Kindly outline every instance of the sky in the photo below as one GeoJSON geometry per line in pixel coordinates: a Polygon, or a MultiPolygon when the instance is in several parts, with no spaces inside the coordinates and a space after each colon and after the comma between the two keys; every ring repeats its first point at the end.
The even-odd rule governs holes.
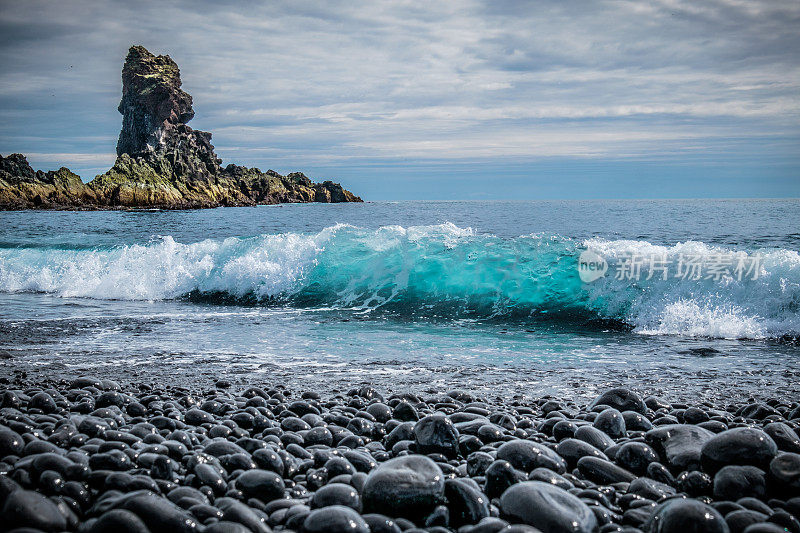
{"type": "Polygon", "coordinates": [[[113,165],[120,122],[121,68],[129,45],[141,44],[156,54],[169,54],[180,66],[184,90],[192,95],[196,114],[190,126],[213,133],[212,142],[223,161],[284,172],[299,170],[318,179],[333,179],[368,200],[773,197],[800,197],[800,3],[796,0],[611,0],[318,2],[298,0],[265,2],[216,0],[152,1],[0,0],[0,154],[24,153],[36,169],[70,168],[88,181],[113,165]]]}

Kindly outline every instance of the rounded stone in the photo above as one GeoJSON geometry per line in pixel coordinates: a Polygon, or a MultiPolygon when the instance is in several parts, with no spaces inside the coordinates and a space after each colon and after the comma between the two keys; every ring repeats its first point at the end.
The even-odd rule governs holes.
{"type": "Polygon", "coordinates": [[[216,467],[206,463],[200,463],[195,466],[194,471],[197,481],[213,490],[218,494],[224,493],[227,488],[227,483],[216,467]]]}
{"type": "Polygon", "coordinates": [[[779,422],[773,422],[765,426],[764,430],[775,442],[779,450],[796,453],[800,453],[800,438],[794,430],[785,423],[779,422]]]}
{"type": "Polygon", "coordinates": [[[497,459],[508,461],[514,468],[528,473],[534,469],[541,467],[548,468],[560,474],[566,471],[567,463],[559,454],[544,445],[527,440],[517,439],[505,443],[498,448],[497,455],[497,459]]]}
{"type": "Polygon", "coordinates": [[[66,457],[57,453],[49,452],[34,455],[30,455],[31,461],[30,469],[32,474],[37,478],[43,471],[50,470],[57,472],[63,476],[65,476],[71,471],[70,467],[74,465],[72,461],[66,457]]]}
{"type": "Polygon", "coordinates": [[[713,491],[713,479],[707,474],[697,470],[685,471],[678,475],[675,481],[676,488],[692,497],[698,497],[706,495],[710,495],[713,491]]]}
{"type": "Polygon", "coordinates": [[[593,426],[607,435],[613,438],[618,438],[626,436],[626,429],[625,422],[620,411],[613,408],[608,408],[599,413],[593,422],[593,426]]]}
{"type": "Polygon", "coordinates": [[[447,506],[449,513],[449,525],[453,527],[458,527],[463,525],[476,523],[482,519],[489,516],[489,498],[479,490],[474,485],[463,479],[448,479],[445,483],[445,496],[447,500],[447,506]]]}
{"type": "Polygon", "coordinates": [[[636,476],[623,468],[605,460],[595,457],[587,456],[580,459],[577,464],[577,468],[585,478],[597,483],[606,484],[610,484],[622,482],[630,482],[634,480],[636,476]]]}
{"type": "Polygon", "coordinates": [[[45,413],[54,413],[58,408],[52,397],[47,392],[40,392],[32,396],[28,404],[28,408],[34,408],[42,410],[45,413]]]}
{"type": "Polygon", "coordinates": [[[494,458],[486,452],[477,451],[468,455],[467,460],[467,473],[470,477],[481,476],[485,473],[489,465],[494,462],[494,458]]]}
{"type": "Polygon", "coordinates": [[[306,422],[300,418],[296,417],[286,417],[281,422],[281,428],[287,431],[292,431],[294,432],[308,430],[312,427],[306,422]]]}
{"type": "Polygon", "coordinates": [[[732,532],[743,532],[748,526],[766,521],[767,515],[754,511],[746,509],[729,512],[729,513],[725,515],[725,520],[732,532]]]}
{"type": "Polygon", "coordinates": [[[697,424],[705,422],[710,420],[709,415],[703,409],[693,406],[688,408],[684,411],[683,416],[684,421],[688,424],[697,424]]]}
{"type": "Polygon", "coordinates": [[[556,450],[559,455],[567,461],[569,468],[575,468],[579,459],[585,456],[592,456],[607,460],[608,458],[604,453],[594,446],[586,441],[573,438],[568,438],[563,440],[556,446],[556,450]]]}
{"type": "Polygon", "coordinates": [[[606,405],[621,411],[634,411],[642,414],[646,414],[646,406],[644,402],[636,393],[624,388],[615,388],[607,391],[600,395],[589,407],[590,410],[597,405],[606,405]]]}
{"type": "Polygon", "coordinates": [[[87,533],[147,533],[149,530],[141,519],[136,515],[129,511],[121,509],[113,509],[101,515],[92,525],[89,529],[87,533]]]}
{"type": "Polygon", "coordinates": [[[333,457],[326,461],[324,467],[327,471],[330,478],[343,474],[348,475],[353,475],[356,471],[355,467],[346,459],[341,457],[333,457]]]}
{"type": "Polygon", "coordinates": [[[89,376],[82,376],[74,379],[70,384],[70,388],[80,389],[88,387],[94,387],[92,388],[102,389],[102,384],[100,380],[89,376]]]}
{"type": "Polygon", "coordinates": [[[787,529],[776,524],[765,522],[761,523],[753,524],[748,526],[742,533],[786,533],[787,529]]]}
{"type": "Polygon", "coordinates": [[[219,461],[223,468],[231,472],[235,470],[248,470],[256,467],[252,457],[245,453],[236,453],[229,455],[223,455],[219,461]]]}
{"type": "Polygon", "coordinates": [[[353,486],[342,483],[329,483],[316,491],[312,497],[309,505],[313,509],[337,505],[349,507],[357,511],[361,511],[361,504],[360,497],[357,490],[353,486]]]}
{"type": "Polygon", "coordinates": [[[256,510],[241,502],[229,497],[215,499],[214,505],[222,511],[222,516],[221,521],[229,521],[238,523],[245,526],[250,531],[260,533],[268,533],[269,529],[266,525],[266,517],[259,514],[256,510]]]}
{"type": "Polygon", "coordinates": [[[444,477],[438,465],[427,457],[418,455],[407,455],[388,460],[380,465],[367,476],[362,493],[364,507],[366,511],[388,515],[421,518],[425,516],[438,504],[442,501],[444,489],[444,477]]]}
{"type": "Polygon", "coordinates": [[[632,411],[625,411],[621,412],[627,431],[648,431],[653,428],[652,424],[643,414],[632,411]]]}
{"type": "Polygon", "coordinates": [[[257,469],[245,471],[236,478],[236,487],[247,497],[251,497],[256,498],[266,503],[283,497],[285,488],[284,481],[279,475],[272,471],[257,469]]]}
{"type": "Polygon", "coordinates": [[[504,460],[497,460],[489,465],[485,472],[485,492],[492,498],[500,496],[507,489],[514,484],[521,480],[517,472],[509,462],[504,460]]]}
{"type": "Polygon", "coordinates": [[[306,433],[304,437],[306,444],[310,446],[313,445],[320,445],[331,446],[333,442],[333,436],[329,430],[325,427],[314,427],[306,433]]]}
{"type": "Polygon", "coordinates": [[[775,482],[776,486],[792,496],[796,496],[800,495],[800,454],[786,452],[778,454],[771,462],[769,468],[769,472],[771,479],[775,482]]]}
{"type": "Polygon", "coordinates": [[[123,407],[125,404],[125,397],[118,392],[114,391],[108,391],[99,395],[96,400],[95,404],[97,408],[100,408],[112,406],[123,407]]]}
{"type": "Polygon", "coordinates": [[[280,456],[272,448],[263,448],[254,451],[252,457],[259,468],[272,471],[282,475],[284,471],[284,463],[280,456]]]}
{"type": "Polygon", "coordinates": [[[36,492],[25,490],[15,490],[7,497],[2,509],[3,527],[10,530],[16,528],[33,528],[48,532],[53,531],[61,531],[67,528],[66,520],[55,503],[36,492]]]}
{"type": "Polygon", "coordinates": [[[198,426],[204,423],[214,423],[215,419],[211,414],[205,411],[195,408],[190,409],[185,413],[184,418],[185,423],[194,426],[198,426]]]}
{"type": "Polygon", "coordinates": [[[657,501],[662,498],[674,495],[677,491],[671,486],[660,482],[647,477],[639,477],[630,483],[627,493],[636,495],[650,500],[657,501]]]}
{"type": "Polygon", "coordinates": [[[658,461],[659,457],[649,445],[639,442],[627,442],[618,448],[615,458],[615,462],[624,468],[638,475],[644,475],[649,464],[658,461]]]}
{"type": "Polygon", "coordinates": [[[10,429],[2,427],[0,427],[0,457],[3,458],[10,455],[20,455],[24,448],[25,444],[21,435],[10,429]]]}
{"type": "Polygon", "coordinates": [[[658,463],[649,463],[646,474],[650,478],[673,487],[675,483],[675,479],[667,467],[662,464],[657,462],[658,463]]]}
{"type": "Polygon", "coordinates": [[[575,496],[564,490],[549,484],[537,481],[528,481],[514,485],[504,492],[500,499],[500,505],[501,515],[511,522],[523,523],[537,528],[543,531],[591,533],[598,529],[598,524],[595,515],[585,503],[575,496]]]}
{"type": "Polygon", "coordinates": [[[411,422],[404,422],[392,429],[383,441],[386,450],[392,449],[394,445],[401,441],[410,440],[414,438],[414,434],[413,432],[415,423],[411,422]]]}
{"type": "Polygon", "coordinates": [[[458,452],[458,443],[459,433],[450,419],[440,414],[425,416],[415,424],[413,431],[418,453],[426,454],[439,453],[449,458],[453,458],[457,456],[458,452]]]}
{"type": "Polygon", "coordinates": [[[236,444],[226,440],[218,439],[220,440],[215,440],[204,447],[204,453],[217,457],[220,457],[224,455],[230,455],[238,453],[246,453],[245,450],[236,444]]]}
{"type": "Polygon", "coordinates": [[[371,533],[402,533],[402,531],[393,519],[380,514],[366,514],[361,516],[368,525],[371,533]]]}
{"type": "Polygon", "coordinates": [[[391,419],[393,414],[392,408],[385,404],[381,403],[375,403],[367,406],[366,412],[372,415],[379,422],[384,423],[391,419]]]}
{"type": "Polygon", "coordinates": [[[649,430],[645,435],[646,442],[653,447],[674,471],[695,470],[699,468],[702,448],[715,434],[701,427],[687,424],[669,424],[649,430]]]}
{"type": "Polygon", "coordinates": [[[605,433],[590,425],[585,425],[578,428],[575,433],[575,439],[581,440],[590,444],[601,451],[604,451],[614,445],[614,441],[605,433]]]}
{"type": "Polygon", "coordinates": [[[89,465],[92,470],[105,470],[122,471],[131,469],[133,465],[130,457],[120,450],[110,450],[110,451],[93,455],[89,459],[89,465]]]}
{"type": "Polygon", "coordinates": [[[40,474],[38,485],[42,492],[46,494],[57,494],[61,492],[64,484],[64,479],[61,474],[51,470],[46,470],[40,474]]]}
{"type": "Polygon", "coordinates": [[[415,422],[419,419],[419,415],[415,407],[409,403],[404,401],[394,407],[392,415],[394,419],[404,422],[415,422]]]}
{"type": "Polygon", "coordinates": [[[308,514],[302,525],[302,531],[305,533],[370,533],[370,529],[365,520],[355,511],[348,507],[336,505],[315,510],[308,514]]]}
{"type": "Polygon", "coordinates": [[[729,528],[721,514],[712,507],[694,499],[675,498],[667,501],[657,507],[642,529],[651,533],[729,533],[729,528]]]}
{"type": "Polygon", "coordinates": [[[567,420],[560,420],[553,425],[552,430],[552,436],[558,441],[568,438],[573,438],[578,426],[573,421],[567,420]]]}
{"type": "Polygon", "coordinates": [[[750,403],[738,411],[737,414],[746,418],[758,420],[762,420],[771,415],[779,415],[780,413],[772,407],[769,406],[763,403],[755,402],[757,403],[750,403]]]}
{"type": "Polygon", "coordinates": [[[716,499],[725,500],[735,500],[739,498],[748,496],[758,498],[763,497],[766,493],[766,479],[765,472],[753,466],[744,466],[732,465],[721,468],[714,477],[713,494],[716,499]]]}
{"type": "Polygon", "coordinates": [[[775,456],[778,450],[774,441],[765,432],[755,428],[734,428],[715,435],[702,446],[701,453],[701,462],[703,470],[713,474],[723,467],[729,465],[752,465],[766,470],[770,462],[775,456]]]}

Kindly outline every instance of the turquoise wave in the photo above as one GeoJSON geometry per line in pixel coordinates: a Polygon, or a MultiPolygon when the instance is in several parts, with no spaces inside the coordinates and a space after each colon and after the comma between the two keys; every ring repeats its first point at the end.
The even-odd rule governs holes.
{"type": "Polygon", "coordinates": [[[740,338],[796,337],[800,328],[800,253],[783,249],[741,251],[692,242],[665,247],[642,241],[575,240],[556,235],[526,235],[511,239],[478,233],[449,224],[411,227],[388,226],[372,230],[337,224],[316,234],[285,233],[182,244],[167,235],[146,244],[97,249],[6,248],[0,250],[0,292],[44,292],[66,297],[132,300],[191,299],[211,302],[290,306],[354,311],[365,314],[452,320],[537,321],[553,320],[577,324],[621,324],[638,333],[740,338]],[[615,265],[631,254],[658,254],[674,259],[687,253],[707,257],[725,253],[761,257],[758,279],[618,279],[611,273],[592,283],[582,283],[577,270],[578,255],[589,247],[615,265]]]}

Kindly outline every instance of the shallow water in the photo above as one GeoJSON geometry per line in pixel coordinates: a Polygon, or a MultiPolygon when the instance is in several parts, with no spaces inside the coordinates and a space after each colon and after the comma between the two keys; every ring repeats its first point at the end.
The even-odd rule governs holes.
{"type": "Polygon", "coordinates": [[[317,383],[323,380],[340,388],[356,382],[371,382],[388,389],[466,387],[506,394],[590,394],[613,383],[680,397],[797,395],[800,352],[795,340],[800,330],[800,201],[701,201],[443,202],[290,205],[177,212],[0,212],[0,350],[4,374],[22,369],[50,376],[90,373],[146,379],[173,376],[176,381],[229,375],[239,380],[317,383]],[[733,274],[716,279],[615,279],[612,268],[632,254],[665,256],[675,264],[679,257],[695,255],[707,262],[720,256],[759,258],[757,279],[737,279],[733,274]],[[588,247],[609,260],[609,274],[593,283],[582,283],[577,271],[577,256],[588,247]]]}

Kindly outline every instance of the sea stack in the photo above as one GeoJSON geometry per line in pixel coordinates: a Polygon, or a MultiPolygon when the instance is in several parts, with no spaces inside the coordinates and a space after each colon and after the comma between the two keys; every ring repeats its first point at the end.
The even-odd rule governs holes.
{"type": "Polygon", "coordinates": [[[122,98],[117,110],[123,115],[123,122],[117,146],[117,155],[127,154],[132,155],[151,153],[164,150],[169,140],[174,140],[200,134],[192,131],[178,131],[178,126],[189,122],[194,116],[191,96],[181,89],[180,69],[169,56],[155,56],[141,46],[132,46],[129,51],[122,72],[122,98]]]}
{"type": "Polygon", "coordinates": [[[219,205],[246,205],[250,203],[246,197],[220,183],[221,161],[216,155],[211,140],[211,133],[194,130],[185,123],[193,118],[192,97],[181,89],[180,69],[168,55],[154,55],[142,46],[131,46],[122,71],[122,96],[118,109],[123,118],[116,149],[118,158],[111,170],[96,178],[92,184],[104,192],[100,195],[113,205],[187,207],[213,207],[219,205]]]}
{"type": "Polygon", "coordinates": [[[211,144],[211,133],[194,130],[185,123],[193,118],[192,97],[181,89],[180,71],[175,62],[168,56],[155,56],[141,46],[132,46],[129,51],[122,73],[122,98],[118,108],[123,117],[122,127],[117,144],[117,157],[128,155],[140,164],[154,168],[161,177],[171,177],[173,182],[187,181],[207,184],[218,182],[221,161],[217,157],[211,144]]]}
{"type": "Polygon", "coordinates": [[[0,209],[50,208],[59,209],[157,208],[178,209],[302,202],[361,202],[359,198],[332,181],[315,183],[299,171],[285,176],[274,171],[230,165],[223,169],[211,143],[212,133],[192,129],[187,123],[195,116],[191,95],[182,90],[179,66],[167,55],[154,55],[142,46],[131,46],[122,71],[122,96],[118,109],[123,118],[116,149],[118,159],[110,170],[84,185],[77,176],[65,168],[47,173],[34,172],[22,154],[13,154],[6,158],[0,157],[0,209]]]}

